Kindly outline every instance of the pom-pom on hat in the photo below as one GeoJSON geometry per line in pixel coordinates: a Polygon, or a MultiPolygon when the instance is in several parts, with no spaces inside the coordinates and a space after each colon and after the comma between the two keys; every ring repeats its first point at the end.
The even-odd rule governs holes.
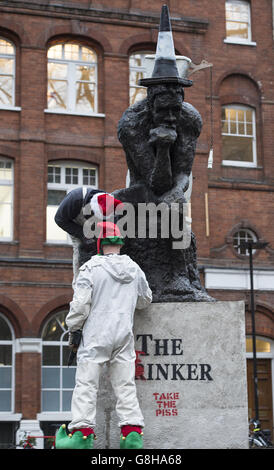
{"type": "Polygon", "coordinates": [[[92,198],[90,202],[91,209],[96,217],[99,219],[102,219],[111,217],[114,213],[117,207],[119,206],[119,210],[123,208],[123,204],[120,200],[116,199],[111,195],[107,193],[96,193],[92,198]]]}
{"type": "Polygon", "coordinates": [[[104,244],[124,244],[122,236],[119,227],[115,224],[109,221],[103,221],[97,224],[97,227],[101,228],[100,229],[100,233],[97,240],[97,253],[100,254],[101,252],[101,245],[104,244]]]}

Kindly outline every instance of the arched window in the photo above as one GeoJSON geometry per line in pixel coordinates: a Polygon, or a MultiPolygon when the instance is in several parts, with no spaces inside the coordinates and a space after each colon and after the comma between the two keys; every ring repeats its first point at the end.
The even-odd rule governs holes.
{"type": "Polygon", "coordinates": [[[226,0],[225,8],[226,14],[226,42],[232,42],[242,44],[247,43],[251,43],[252,38],[251,35],[251,20],[250,5],[249,1],[241,0],[226,0]]]}
{"type": "MultiPolygon", "coordinates": [[[[248,249],[243,247],[241,247],[241,242],[247,242],[252,241],[256,242],[257,241],[257,237],[255,233],[251,230],[247,228],[242,228],[233,234],[233,246],[235,251],[238,255],[247,256],[249,255],[248,249]]],[[[252,250],[253,254],[257,251],[255,250],[256,249],[252,250]]]]}
{"type": "Polygon", "coordinates": [[[68,161],[58,161],[56,162],[50,162],[48,166],[48,191],[47,214],[47,241],[54,243],[70,243],[70,238],[65,231],[58,227],[54,220],[54,217],[59,205],[66,195],[71,190],[80,186],[85,187],[98,188],[98,171],[95,166],[87,163],[68,161]]]}
{"type": "Polygon", "coordinates": [[[0,108],[4,109],[14,107],[15,105],[15,46],[9,41],[3,38],[0,38],[0,108]]]}
{"type": "Polygon", "coordinates": [[[97,93],[97,56],[94,50],[90,48],[76,43],[65,42],[51,46],[48,50],[48,109],[57,112],[62,112],[91,115],[98,112],[97,93]]]}
{"type": "Polygon", "coordinates": [[[12,160],[4,157],[0,157],[0,241],[7,241],[13,239],[13,164],[12,160]]]}
{"type": "MultiPolygon", "coordinates": [[[[256,352],[259,353],[270,353],[271,351],[271,342],[269,339],[265,338],[258,338],[257,336],[256,341],[256,352]]],[[[253,351],[253,338],[251,337],[246,337],[246,353],[252,353],[253,351]]]]}
{"type": "Polygon", "coordinates": [[[13,394],[14,388],[14,335],[12,327],[8,321],[2,313],[0,313],[0,412],[14,412],[14,398],[13,394]]]}
{"type": "Polygon", "coordinates": [[[130,76],[129,83],[129,97],[130,105],[145,98],[147,93],[146,92],[146,88],[142,86],[138,85],[138,81],[143,78],[147,78],[146,77],[145,56],[152,53],[146,52],[137,52],[130,55],[129,60],[129,72],[130,76]]]}
{"type": "Polygon", "coordinates": [[[256,121],[255,110],[250,107],[242,105],[231,104],[222,107],[222,161],[223,165],[244,166],[255,167],[257,164],[256,139],[256,121]]]}
{"type": "Polygon", "coordinates": [[[68,347],[68,331],[65,324],[65,318],[68,312],[64,310],[52,316],[45,326],[42,333],[42,412],[59,412],[70,411],[71,407],[71,398],[75,383],[75,374],[76,366],[67,366],[68,359],[70,351],[68,347]]]}

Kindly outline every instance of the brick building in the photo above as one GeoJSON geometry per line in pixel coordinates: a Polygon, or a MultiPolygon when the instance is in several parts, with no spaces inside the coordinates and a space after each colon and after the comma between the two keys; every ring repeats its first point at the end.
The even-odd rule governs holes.
{"type": "Polygon", "coordinates": [[[190,57],[195,65],[205,60],[214,66],[193,73],[194,86],[185,90],[185,99],[198,109],[203,119],[203,130],[199,139],[193,168],[192,223],[197,240],[199,265],[202,279],[211,295],[221,300],[245,300],[250,414],[253,403],[250,335],[251,329],[249,282],[249,257],[237,247],[242,238],[269,242],[266,249],[254,252],[254,273],[260,412],[263,425],[273,427],[274,328],[273,306],[274,300],[273,235],[273,166],[272,147],[273,121],[271,114],[273,107],[273,2],[269,0],[186,1],[182,2],[154,0],[150,2],[140,0],[8,1],[0,4],[0,272],[0,445],[14,442],[16,429],[42,430],[46,433],[54,433],[54,424],[70,420],[70,399],[74,382],[74,368],[66,369],[67,337],[64,320],[72,294],[72,249],[67,236],[52,222],[56,208],[68,190],[81,185],[92,186],[109,191],[125,186],[127,170],[124,153],[117,137],[117,123],[126,108],[146,92],[135,83],[145,73],[144,56],[155,51],[161,5],[167,3],[170,11],[176,54],[190,57]],[[208,157],[213,138],[214,167],[208,170],[208,157]]]}

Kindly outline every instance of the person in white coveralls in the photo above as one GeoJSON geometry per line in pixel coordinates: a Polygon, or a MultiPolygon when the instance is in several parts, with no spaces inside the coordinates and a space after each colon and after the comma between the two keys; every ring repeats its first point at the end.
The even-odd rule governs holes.
{"type": "Polygon", "coordinates": [[[93,448],[94,430],[96,423],[96,401],[100,375],[103,365],[108,361],[110,368],[110,379],[117,400],[116,409],[121,430],[120,448],[143,448],[142,430],[144,426],[144,420],[139,404],[136,392],[135,377],[135,361],[136,357],[134,345],[133,326],[135,308],[140,309],[147,307],[152,302],[152,293],[144,273],[138,265],[127,255],[120,255],[120,251],[123,241],[118,226],[110,222],[100,222],[101,233],[97,243],[98,254],[94,256],[81,267],[75,286],[73,298],[66,320],[70,335],[70,342],[73,346],[73,333],[77,330],[82,330],[82,338],[77,353],[76,383],[72,399],[72,420],[68,426],[70,434],[66,433],[64,424],[59,430],[56,439],[56,448],[93,448]]]}

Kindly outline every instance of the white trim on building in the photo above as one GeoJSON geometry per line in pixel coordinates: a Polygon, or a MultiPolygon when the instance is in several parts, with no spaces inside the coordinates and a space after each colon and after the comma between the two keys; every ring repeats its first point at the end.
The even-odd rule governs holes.
{"type": "MultiPolygon", "coordinates": [[[[210,267],[206,267],[204,270],[205,276],[205,288],[208,289],[240,290],[246,290],[250,289],[250,273],[248,268],[244,269],[238,269],[210,267]]],[[[253,275],[254,287],[255,290],[274,290],[274,270],[254,269],[253,275]]]]}

